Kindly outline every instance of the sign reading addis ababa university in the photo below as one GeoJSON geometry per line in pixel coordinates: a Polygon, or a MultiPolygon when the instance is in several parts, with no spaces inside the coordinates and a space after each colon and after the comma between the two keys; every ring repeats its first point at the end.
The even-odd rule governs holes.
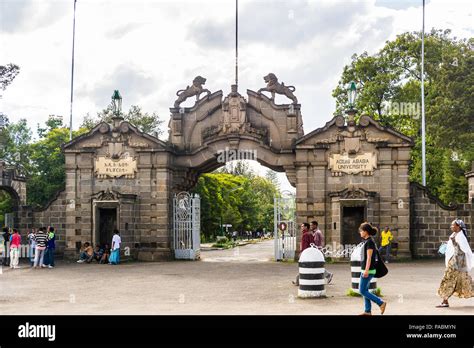
{"type": "Polygon", "coordinates": [[[344,154],[332,154],[329,159],[329,169],[334,173],[339,173],[356,174],[362,172],[366,175],[372,175],[374,169],[377,165],[376,156],[374,153],[364,153],[359,155],[351,156],[344,154]]]}
{"type": "Polygon", "coordinates": [[[113,177],[119,177],[124,176],[127,178],[133,178],[137,169],[137,161],[131,157],[127,157],[119,159],[114,159],[103,156],[98,156],[95,161],[95,171],[98,178],[113,177]]]}

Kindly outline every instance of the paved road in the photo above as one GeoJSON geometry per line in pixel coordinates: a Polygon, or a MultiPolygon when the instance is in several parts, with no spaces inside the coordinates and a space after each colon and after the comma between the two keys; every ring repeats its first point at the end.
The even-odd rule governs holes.
{"type": "MultiPolygon", "coordinates": [[[[297,299],[297,288],[291,284],[298,270],[297,263],[270,262],[261,260],[271,257],[271,242],[241,247],[238,255],[234,255],[232,250],[206,252],[202,262],[180,261],[153,263],[128,263],[117,266],[60,262],[55,269],[30,270],[24,263],[24,268],[17,270],[3,269],[0,275],[0,314],[305,314],[360,314],[364,308],[362,298],[347,297],[346,293],[350,286],[350,264],[330,264],[326,266],[334,275],[333,282],[327,286],[327,298],[313,299],[297,299]]],[[[440,301],[436,294],[444,269],[443,259],[399,264],[389,264],[390,274],[378,282],[388,303],[386,314],[474,314],[474,299],[452,299],[450,308],[438,309],[433,307],[440,301]]]]}
{"type": "Polygon", "coordinates": [[[201,259],[205,262],[270,262],[274,257],[274,240],[267,240],[262,242],[258,242],[254,244],[249,244],[231,249],[221,250],[209,250],[201,252],[201,259]]]}

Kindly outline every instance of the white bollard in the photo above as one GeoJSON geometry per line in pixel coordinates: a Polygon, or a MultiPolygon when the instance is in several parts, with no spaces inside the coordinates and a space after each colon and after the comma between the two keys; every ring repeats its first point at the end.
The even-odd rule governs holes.
{"type": "MultiPolygon", "coordinates": [[[[353,292],[359,293],[359,288],[361,272],[361,255],[364,243],[360,243],[362,244],[357,245],[352,252],[351,257],[351,288],[353,292]]],[[[374,276],[371,280],[369,287],[369,291],[373,293],[377,287],[376,279],[374,276]]]]}
{"type": "Polygon", "coordinates": [[[324,256],[320,250],[311,243],[311,246],[302,252],[299,259],[299,280],[298,297],[306,298],[321,297],[326,295],[325,286],[325,260],[324,256]]]}

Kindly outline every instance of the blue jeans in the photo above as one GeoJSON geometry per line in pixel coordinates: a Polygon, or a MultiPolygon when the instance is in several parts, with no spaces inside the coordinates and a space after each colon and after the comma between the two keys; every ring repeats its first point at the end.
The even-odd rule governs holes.
{"type": "Polygon", "coordinates": [[[387,245],[382,247],[382,245],[379,249],[379,252],[382,257],[383,257],[385,261],[390,261],[391,244],[389,244],[387,245]],[[385,254],[384,256],[384,252],[385,250],[385,254]]]}
{"type": "Polygon", "coordinates": [[[35,265],[34,264],[34,260],[35,256],[36,246],[32,244],[31,244],[29,248],[29,255],[31,266],[35,265]]]}
{"type": "Polygon", "coordinates": [[[45,252],[45,258],[44,263],[45,265],[49,265],[53,267],[54,267],[54,249],[47,248],[45,252]]]}
{"type": "Polygon", "coordinates": [[[363,277],[363,273],[362,271],[360,279],[359,290],[360,294],[364,297],[365,307],[365,312],[370,314],[371,310],[371,301],[375,302],[376,304],[380,306],[383,302],[380,298],[370,292],[369,291],[370,282],[374,275],[368,274],[370,275],[366,278],[363,277]]]}

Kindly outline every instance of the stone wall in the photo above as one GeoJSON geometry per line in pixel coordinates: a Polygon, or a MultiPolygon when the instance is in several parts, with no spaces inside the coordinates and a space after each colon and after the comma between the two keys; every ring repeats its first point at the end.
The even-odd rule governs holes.
{"type": "Polygon", "coordinates": [[[432,258],[439,257],[437,251],[441,243],[448,240],[449,235],[451,234],[450,227],[451,222],[457,218],[463,219],[467,226],[469,239],[471,246],[474,246],[472,235],[472,230],[474,219],[474,208],[472,203],[467,203],[450,206],[446,206],[437,198],[430,193],[426,187],[416,183],[411,183],[410,188],[411,211],[410,232],[410,246],[413,258],[432,258]]]}
{"type": "Polygon", "coordinates": [[[51,226],[55,228],[56,238],[56,254],[63,255],[66,243],[66,204],[65,193],[64,189],[57,192],[55,196],[43,207],[35,209],[30,206],[24,205],[19,206],[18,212],[19,218],[19,222],[18,227],[23,236],[23,242],[26,243],[26,233],[30,231],[33,228],[37,229],[41,227],[51,226]]]}

